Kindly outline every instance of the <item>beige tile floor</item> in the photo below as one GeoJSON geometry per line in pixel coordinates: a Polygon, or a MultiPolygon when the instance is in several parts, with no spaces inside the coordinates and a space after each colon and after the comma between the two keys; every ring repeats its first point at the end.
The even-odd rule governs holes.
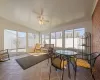
{"type": "MultiPolygon", "coordinates": [[[[50,80],[48,79],[49,77],[49,65],[47,65],[47,62],[49,61],[46,60],[40,63],[25,70],[23,70],[15,60],[16,58],[20,58],[23,57],[28,56],[27,53],[26,55],[16,56],[17,57],[12,57],[11,60],[4,62],[1,63],[0,61],[0,80],[50,80]]],[[[89,77],[90,75],[89,71],[88,71],[84,69],[78,69],[77,78],[77,80],[93,80],[91,79],[93,78],[89,77]]],[[[56,71],[55,68],[52,67],[51,78],[51,80],[60,80],[61,76],[60,78],[61,74],[61,71],[59,70],[56,71]]],[[[65,71],[64,80],[70,80],[74,80],[73,77],[74,72],[72,68],[71,69],[71,74],[72,78],[70,79],[68,77],[67,68],[65,71]]]]}

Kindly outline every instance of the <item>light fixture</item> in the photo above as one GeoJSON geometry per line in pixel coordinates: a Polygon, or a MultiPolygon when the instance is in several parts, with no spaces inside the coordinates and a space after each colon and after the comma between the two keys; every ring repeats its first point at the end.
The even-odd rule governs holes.
{"type": "Polygon", "coordinates": [[[32,12],[38,15],[37,19],[38,17],[38,22],[41,26],[42,25],[49,22],[49,20],[45,20],[44,17],[45,19],[44,11],[45,10],[41,9],[40,13],[37,12],[33,10],[32,12]]]}
{"type": "Polygon", "coordinates": [[[42,25],[44,24],[43,20],[39,20],[39,24],[42,25]]]}

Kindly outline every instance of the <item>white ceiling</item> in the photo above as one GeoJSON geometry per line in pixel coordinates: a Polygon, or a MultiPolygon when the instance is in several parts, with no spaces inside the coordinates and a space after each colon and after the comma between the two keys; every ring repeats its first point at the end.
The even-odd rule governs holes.
{"type": "Polygon", "coordinates": [[[56,27],[62,24],[68,23],[72,21],[77,21],[75,20],[81,19],[90,18],[91,16],[92,11],[94,2],[96,0],[0,0],[0,16],[1,16],[6,19],[17,23],[36,30],[38,31],[42,31],[50,28],[56,27]],[[40,26],[38,22],[37,16],[39,16],[31,11],[34,11],[38,13],[40,13],[42,7],[44,10],[45,19],[49,20],[50,22],[45,24],[45,25],[40,26]]]}

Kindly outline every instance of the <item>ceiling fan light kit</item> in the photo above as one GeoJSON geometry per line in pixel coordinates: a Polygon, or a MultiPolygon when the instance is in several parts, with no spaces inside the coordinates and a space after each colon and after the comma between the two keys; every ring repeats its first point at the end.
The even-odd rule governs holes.
{"type": "Polygon", "coordinates": [[[41,25],[45,24],[43,22],[43,20],[39,20],[39,24],[41,25]]]}
{"type": "Polygon", "coordinates": [[[38,18],[37,16],[39,24],[42,25],[46,22],[49,22],[49,20],[45,20],[44,17],[43,12],[44,14],[44,10],[42,8],[40,14],[37,13],[33,11],[34,13],[38,15],[38,18]]]}

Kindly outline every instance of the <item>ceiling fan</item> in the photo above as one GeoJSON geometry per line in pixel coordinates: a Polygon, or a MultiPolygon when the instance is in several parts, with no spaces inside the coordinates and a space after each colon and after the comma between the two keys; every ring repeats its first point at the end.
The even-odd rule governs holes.
{"type": "Polygon", "coordinates": [[[44,12],[42,8],[40,13],[33,11],[33,12],[39,16],[37,16],[39,24],[42,25],[49,22],[49,20],[44,19],[45,14],[44,16],[43,14],[44,12]]]}

